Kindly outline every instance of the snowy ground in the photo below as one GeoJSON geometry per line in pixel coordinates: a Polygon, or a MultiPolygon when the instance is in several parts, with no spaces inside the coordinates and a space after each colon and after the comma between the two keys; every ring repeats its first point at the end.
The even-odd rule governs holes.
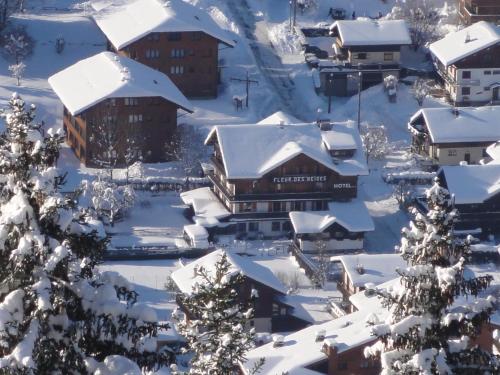
{"type": "Polygon", "coordinates": [[[164,246],[175,246],[182,247],[186,246],[185,242],[182,237],[183,226],[189,223],[183,214],[185,208],[177,192],[160,192],[156,193],[146,192],[138,192],[135,206],[130,210],[125,218],[117,223],[112,227],[106,227],[107,232],[111,235],[111,248],[115,247],[132,246],[151,246],[155,245],[164,246]]]}

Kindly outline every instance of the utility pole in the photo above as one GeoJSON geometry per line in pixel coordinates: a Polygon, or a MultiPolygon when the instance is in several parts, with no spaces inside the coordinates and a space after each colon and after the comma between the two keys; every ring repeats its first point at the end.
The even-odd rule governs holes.
{"type": "Polygon", "coordinates": [[[295,32],[294,28],[296,24],[297,4],[297,0],[289,0],[290,9],[290,13],[289,22],[290,32],[295,33],[295,32]]]}
{"type": "Polygon", "coordinates": [[[358,110],[357,119],[358,127],[358,131],[360,131],[360,123],[361,105],[361,97],[362,79],[362,73],[360,70],[358,73],[358,110]]]}
{"type": "Polygon", "coordinates": [[[258,84],[258,81],[249,79],[249,74],[247,70],[246,75],[246,79],[236,78],[230,78],[231,81],[244,82],[245,82],[246,86],[246,108],[250,107],[249,106],[249,94],[250,84],[253,83],[258,84]]]}
{"type": "Polygon", "coordinates": [[[328,103],[328,112],[330,115],[331,111],[331,105],[333,93],[333,80],[334,76],[333,73],[329,73],[328,76],[327,81],[327,85],[328,103]]]}

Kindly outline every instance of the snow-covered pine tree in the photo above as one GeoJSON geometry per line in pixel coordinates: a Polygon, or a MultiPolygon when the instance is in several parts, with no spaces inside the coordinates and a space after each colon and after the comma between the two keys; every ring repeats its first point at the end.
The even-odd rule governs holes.
{"type": "MultiPolygon", "coordinates": [[[[245,299],[239,294],[243,279],[242,274],[234,269],[224,252],[218,261],[210,268],[200,267],[195,270],[195,276],[199,278],[190,295],[180,295],[181,304],[189,312],[189,319],[180,320],[177,315],[179,332],[186,338],[188,343],[186,352],[192,351],[193,355],[188,373],[183,373],[173,366],[173,372],[177,375],[232,375],[237,374],[237,367],[239,363],[245,362],[245,353],[254,347],[255,335],[255,329],[250,327],[250,321],[253,317],[252,300],[258,297],[254,291],[245,299]]],[[[257,373],[263,363],[262,361],[253,368],[253,373],[257,373]]]]}
{"type": "Polygon", "coordinates": [[[474,345],[472,340],[479,334],[483,324],[487,322],[492,310],[492,297],[481,298],[477,295],[487,288],[491,280],[490,276],[473,277],[465,265],[470,259],[470,239],[463,241],[454,237],[454,226],[457,216],[450,193],[436,181],[426,193],[427,197],[428,212],[426,217],[417,212],[409,227],[403,229],[400,250],[403,258],[408,262],[408,268],[397,271],[400,275],[399,282],[394,288],[381,292],[384,306],[389,307],[389,317],[385,323],[373,326],[373,333],[380,338],[374,345],[365,349],[365,355],[381,355],[382,375],[403,374],[407,375],[460,374],[499,374],[500,364],[498,358],[474,345]]]}
{"type": "Polygon", "coordinates": [[[54,165],[59,155],[59,146],[63,139],[59,133],[50,130],[45,133],[34,123],[35,107],[26,108],[26,103],[15,93],[9,102],[9,108],[1,113],[7,128],[0,138],[0,372],[7,374],[80,374],[93,373],[98,370],[103,374],[111,368],[132,368],[131,373],[137,373],[138,366],[150,369],[161,363],[168,364],[169,356],[165,353],[157,353],[155,336],[158,329],[156,313],[152,309],[135,304],[137,295],[125,279],[114,272],[99,272],[95,267],[99,262],[107,242],[100,223],[87,217],[70,198],[63,196],[59,191],[63,181],[54,165]]]}

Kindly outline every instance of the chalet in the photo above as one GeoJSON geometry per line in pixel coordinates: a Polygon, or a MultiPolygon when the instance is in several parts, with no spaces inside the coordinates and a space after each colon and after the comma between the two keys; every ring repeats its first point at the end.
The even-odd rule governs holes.
{"type": "MultiPolygon", "coordinates": [[[[355,255],[344,255],[331,257],[330,261],[334,263],[339,263],[342,271],[341,277],[338,283],[338,289],[342,292],[345,302],[348,302],[352,296],[368,289],[367,292],[375,287],[385,283],[390,280],[392,280],[398,276],[397,269],[406,268],[406,263],[399,254],[357,254],[355,255]]],[[[348,309],[352,312],[360,309],[348,303],[343,306],[349,306],[348,309]]]]}
{"type": "Polygon", "coordinates": [[[500,3],[496,0],[459,0],[459,5],[458,10],[460,18],[463,23],[467,25],[480,21],[484,21],[491,22],[496,24],[500,24],[500,3]]]}
{"type": "Polygon", "coordinates": [[[333,95],[341,95],[348,91],[348,76],[357,76],[361,71],[361,79],[364,87],[382,82],[385,77],[389,75],[399,76],[402,46],[411,45],[411,38],[405,22],[401,20],[374,20],[362,18],[355,20],[338,20],[330,28],[331,34],[334,38],[333,49],[333,64],[331,68],[325,67],[321,69],[320,76],[322,86],[326,86],[325,80],[333,78],[332,87],[333,95]]]}
{"type": "Polygon", "coordinates": [[[432,160],[437,165],[458,165],[462,160],[470,164],[478,164],[482,160],[488,157],[487,148],[500,139],[500,106],[488,106],[483,107],[441,108],[429,108],[421,109],[413,115],[408,124],[408,128],[412,136],[412,147],[413,151],[432,160]]]}
{"type": "Polygon", "coordinates": [[[298,247],[304,252],[318,252],[318,241],[326,246],[329,251],[338,252],[360,250],[364,248],[364,233],[374,231],[374,224],[365,205],[361,200],[354,199],[349,202],[339,202],[333,201],[328,203],[328,210],[320,211],[296,211],[289,214],[292,223],[294,240],[298,247]]]}
{"type": "MultiPolygon", "coordinates": [[[[328,215],[336,215],[332,210],[338,206],[329,206],[329,202],[350,202],[357,197],[357,177],[368,173],[360,138],[356,128],[350,124],[333,124],[331,130],[322,131],[314,124],[290,125],[257,125],[215,126],[208,136],[205,143],[214,147],[212,160],[213,170],[208,175],[213,187],[194,190],[180,194],[184,202],[191,207],[193,219],[196,223],[205,226],[214,233],[234,234],[248,238],[271,237],[277,238],[290,235],[293,229],[290,220],[290,212],[313,211],[328,215]]],[[[362,217],[368,213],[363,205],[353,204],[351,213],[362,217]],[[360,212],[354,211],[362,207],[360,212]]],[[[351,236],[348,229],[344,227],[346,236],[351,236]]],[[[359,232],[351,235],[358,238],[359,232]]]]}
{"type": "MultiPolygon", "coordinates": [[[[248,302],[253,299],[254,318],[250,325],[255,328],[257,332],[291,331],[301,329],[311,324],[294,314],[294,307],[286,301],[287,290],[275,275],[267,268],[243,256],[226,252],[227,258],[232,267],[231,272],[240,272],[243,276],[244,281],[240,288],[237,292],[241,302],[248,302]]],[[[200,277],[195,275],[195,267],[203,266],[209,272],[214,269],[215,264],[221,257],[224,252],[221,250],[217,250],[192,262],[174,272],[170,275],[182,294],[192,295],[194,283],[200,282],[200,277]]],[[[190,313],[178,298],[178,302],[182,311],[190,318],[190,313]]]]}
{"type": "Polygon", "coordinates": [[[472,165],[446,166],[442,167],[438,174],[441,183],[453,194],[455,201],[455,205],[459,213],[459,220],[456,228],[460,230],[472,230],[481,229],[483,234],[494,233],[498,233],[500,226],[500,164],[487,164],[485,165],[472,165]]]}
{"type": "Polygon", "coordinates": [[[480,21],[461,30],[448,34],[442,39],[430,45],[430,50],[435,67],[443,82],[444,87],[451,102],[457,105],[467,106],[500,103],[500,27],[484,21],[480,21]]]}
{"type": "Polygon", "coordinates": [[[93,6],[97,11],[93,17],[98,26],[107,37],[109,50],[130,58],[167,74],[174,83],[187,97],[216,97],[219,80],[219,44],[231,47],[235,45],[226,32],[219,27],[206,11],[197,8],[182,0],[133,0],[125,2],[114,0],[102,6],[103,2],[96,1],[93,6]]]}
{"type": "MultiPolygon", "coordinates": [[[[254,366],[262,357],[267,358],[261,369],[262,374],[318,375],[372,375],[380,373],[380,359],[364,357],[364,349],[374,344],[376,340],[372,333],[372,325],[383,323],[388,316],[388,310],[382,306],[380,297],[375,293],[367,293],[363,291],[352,296],[352,301],[357,303],[357,311],[329,321],[324,323],[311,326],[285,336],[279,345],[271,343],[255,348],[247,353],[245,363],[240,364],[240,375],[250,375],[254,366]]],[[[492,335],[493,330],[498,328],[499,323],[498,313],[493,315],[492,320],[481,330],[481,334],[474,343],[479,345],[482,349],[491,352],[493,344],[492,335]]],[[[388,290],[400,287],[397,278],[380,285],[377,289],[388,290]]],[[[468,312],[458,300],[450,312],[464,314],[468,312]]]]}
{"type": "Polygon", "coordinates": [[[116,166],[125,165],[125,156],[130,144],[130,138],[135,140],[134,152],[146,162],[154,162],[165,161],[165,145],[177,128],[177,112],[179,108],[192,113],[191,104],[166,75],[128,58],[108,52],[103,52],[89,58],[82,60],[50,77],[48,82],[63,104],[63,124],[66,135],[66,140],[82,163],[88,166],[101,166],[102,156],[112,147],[116,155],[116,166]],[[105,144],[104,136],[113,144],[105,144]]]}

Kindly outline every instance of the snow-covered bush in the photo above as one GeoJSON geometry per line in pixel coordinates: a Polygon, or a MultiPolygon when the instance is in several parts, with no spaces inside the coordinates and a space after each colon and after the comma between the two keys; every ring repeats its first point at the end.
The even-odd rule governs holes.
{"type": "Polygon", "coordinates": [[[418,78],[414,83],[412,89],[413,95],[415,99],[420,107],[423,106],[424,101],[426,97],[430,95],[430,89],[428,84],[428,80],[422,79],[423,78],[418,78]]]}
{"type": "Polygon", "coordinates": [[[25,27],[16,27],[8,31],[7,29],[4,34],[3,47],[3,51],[6,56],[17,64],[24,60],[32,53],[34,45],[33,41],[26,31],[25,27]]]}
{"type": "Polygon", "coordinates": [[[22,77],[23,77],[26,66],[22,61],[21,62],[9,66],[9,68],[8,68],[12,75],[16,80],[17,87],[18,86],[20,86],[22,77]]]}
{"type": "Polygon", "coordinates": [[[472,344],[491,314],[494,300],[491,296],[481,298],[477,296],[487,288],[492,279],[491,276],[473,277],[466,266],[471,257],[470,238],[464,241],[455,238],[453,230],[458,215],[449,192],[437,183],[426,192],[429,211],[425,216],[415,211],[415,218],[407,228],[403,228],[399,251],[408,264],[407,268],[397,270],[400,276],[397,284],[391,289],[380,292],[383,306],[389,308],[389,316],[385,323],[373,325],[373,334],[380,339],[372,346],[365,349],[366,356],[380,356],[382,367],[381,375],[404,374],[489,374],[500,373],[500,359],[472,344]]]}
{"type": "MultiPolygon", "coordinates": [[[[243,277],[240,272],[235,272],[225,253],[223,253],[220,258],[211,269],[200,267],[195,270],[195,275],[201,279],[195,284],[191,295],[179,295],[182,305],[189,315],[190,320],[180,320],[177,313],[173,314],[173,318],[178,320],[178,330],[187,340],[187,345],[184,351],[192,351],[193,356],[190,363],[190,370],[185,374],[173,366],[172,371],[175,375],[187,374],[192,375],[234,375],[239,363],[245,362],[245,353],[255,346],[255,329],[250,327],[250,322],[253,317],[253,310],[251,306],[252,299],[259,297],[253,292],[248,296],[241,296],[243,277]]],[[[258,366],[254,372],[258,371],[258,366]]]]}
{"type": "Polygon", "coordinates": [[[126,214],[128,210],[134,206],[136,196],[133,187],[129,185],[120,186],[113,182],[100,176],[89,184],[85,181],[84,183],[87,188],[90,188],[90,192],[92,207],[96,213],[98,218],[112,225],[126,214]]]}
{"type": "Polygon", "coordinates": [[[439,22],[440,18],[437,0],[397,0],[395,5],[387,17],[389,19],[400,19],[405,20],[408,26],[413,45],[417,49],[440,38],[439,22]]]}
{"type": "Polygon", "coordinates": [[[98,367],[104,370],[109,364],[128,362],[124,357],[137,363],[139,368],[152,369],[161,364],[168,364],[170,356],[156,350],[156,337],[159,327],[154,309],[136,304],[137,294],[127,280],[114,272],[99,272],[95,267],[101,261],[107,242],[101,223],[91,217],[76,205],[74,200],[61,194],[60,189],[63,181],[55,165],[63,135],[51,129],[42,133],[40,127],[34,123],[35,107],[28,108],[19,95],[13,95],[6,110],[1,113],[7,127],[0,137],[0,261],[0,302],[0,372],[7,374],[92,374],[98,367]]]}
{"type": "Polygon", "coordinates": [[[390,147],[389,143],[386,129],[383,125],[379,126],[372,126],[365,123],[361,127],[361,136],[365,150],[368,159],[377,159],[375,160],[383,159],[388,152],[390,151],[390,147]]]}

